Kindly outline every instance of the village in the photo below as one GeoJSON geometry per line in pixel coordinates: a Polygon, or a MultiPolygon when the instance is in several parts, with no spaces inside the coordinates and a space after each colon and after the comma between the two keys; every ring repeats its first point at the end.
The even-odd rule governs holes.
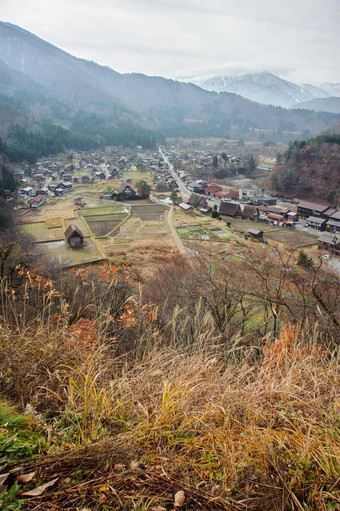
{"type": "MultiPolygon", "coordinates": [[[[239,179],[240,185],[225,184],[225,180],[210,178],[214,153],[207,151],[177,151],[175,147],[160,147],[158,151],[147,151],[138,146],[135,150],[111,147],[94,153],[77,153],[63,154],[17,170],[15,176],[19,183],[18,191],[7,198],[15,203],[18,225],[23,233],[31,237],[35,252],[64,267],[86,264],[128,255],[138,242],[150,247],[160,244],[159,251],[175,248],[186,254],[195,249],[204,250],[208,246],[222,257],[243,257],[244,252],[266,248],[275,244],[291,251],[306,250],[315,258],[329,259],[340,255],[340,238],[337,234],[340,228],[340,212],[329,205],[300,201],[285,203],[279,198],[269,195],[254,179],[239,179]],[[150,191],[147,197],[141,198],[137,191],[142,181],[150,191]]],[[[235,168],[243,166],[241,159],[228,154],[229,164],[235,168]]]]}

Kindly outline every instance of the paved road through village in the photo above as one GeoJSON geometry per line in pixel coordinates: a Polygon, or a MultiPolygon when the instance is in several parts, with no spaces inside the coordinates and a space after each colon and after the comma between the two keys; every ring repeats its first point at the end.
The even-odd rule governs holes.
{"type": "Polygon", "coordinates": [[[170,173],[176,182],[181,193],[184,197],[185,198],[189,198],[191,194],[191,192],[187,189],[182,181],[179,177],[175,172],[173,166],[169,161],[165,154],[163,152],[160,146],[159,148],[159,152],[164,162],[168,167],[170,173]]]}

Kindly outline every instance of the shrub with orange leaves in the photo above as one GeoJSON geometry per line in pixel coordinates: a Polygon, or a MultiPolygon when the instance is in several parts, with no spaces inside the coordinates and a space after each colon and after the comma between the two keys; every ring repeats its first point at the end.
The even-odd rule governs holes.
{"type": "Polygon", "coordinates": [[[47,300],[51,300],[53,296],[54,297],[60,297],[60,293],[55,290],[53,281],[50,279],[35,273],[29,270],[21,265],[15,267],[18,276],[23,276],[25,280],[25,291],[24,298],[27,299],[29,298],[28,289],[34,290],[41,291],[47,300]]]}
{"type": "Polygon", "coordinates": [[[95,322],[85,318],[81,318],[78,322],[70,326],[69,329],[70,336],[68,338],[67,342],[72,346],[81,348],[90,349],[96,346],[98,342],[98,333],[95,327],[95,322]]]}
{"type": "Polygon", "coordinates": [[[151,301],[143,305],[137,299],[124,305],[124,310],[117,321],[122,323],[124,327],[134,327],[143,323],[146,327],[153,321],[157,320],[157,315],[155,309],[155,304],[151,301]]]}

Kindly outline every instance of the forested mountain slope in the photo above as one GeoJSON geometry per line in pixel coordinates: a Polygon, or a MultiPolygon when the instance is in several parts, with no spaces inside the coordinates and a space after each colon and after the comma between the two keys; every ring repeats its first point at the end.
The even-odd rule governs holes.
{"type": "Polygon", "coordinates": [[[304,141],[295,141],[283,155],[278,154],[278,164],[274,169],[269,178],[269,186],[275,191],[280,193],[285,196],[303,198],[325,203],[340,204],[340,135],[323,135],[304,141]]]}

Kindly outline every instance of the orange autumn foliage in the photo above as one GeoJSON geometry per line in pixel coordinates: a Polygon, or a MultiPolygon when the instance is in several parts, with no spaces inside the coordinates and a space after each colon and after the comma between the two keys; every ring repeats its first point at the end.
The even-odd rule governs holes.
{"type": "Polygon", "coordinates": [[[310,345],[300,345],[299,343],[300,331],[298,327],[288,322],[282,329],[278,338],[271,343],[270,346],[264,346],[262,350],[264,354],[264,358],[262,366],[269,374],[273,374],[276,369],[281,369],[295,361],[300,361],[308,357],[313,357],[316,362],[320,362],[323,356],[327,355],[329,353],[322,344],[310,345]]]}
{"type": "Polygon", "coordinates": [[[95,327],[95,322],[85,318],[81,318],[77,323],[73,324],[69,327],[69,332],[70,334],[67,341],[69,345],[80,348],[90,349],[96,346],[98,342],[98,335],[97,331],[95,327]]]}

